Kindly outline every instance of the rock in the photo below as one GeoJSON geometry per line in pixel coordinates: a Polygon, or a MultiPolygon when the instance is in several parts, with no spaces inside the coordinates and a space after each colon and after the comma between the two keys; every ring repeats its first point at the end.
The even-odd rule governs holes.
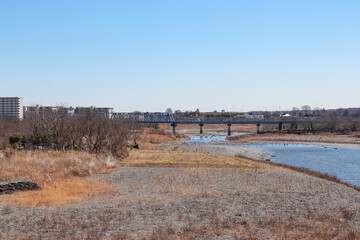
{"type": "Polygon", "coordinates": [[[0,195],[5,194],[10,194],[19,191],[24,191],[35,190],[40,188],[39,185],[33,182],[26,180],[17,180],[13,181],[0,181],[0,195]]]}

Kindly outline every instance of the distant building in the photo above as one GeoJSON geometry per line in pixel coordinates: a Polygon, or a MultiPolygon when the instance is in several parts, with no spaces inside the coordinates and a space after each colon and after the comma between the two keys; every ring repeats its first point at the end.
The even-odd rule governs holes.
{"type": "Polygon", "coordinates": [[[43,114],[52,112],[56,112],[58,111],[58,107],[54,106],[56,107],[52,106],[41,106],[39,109],[39,114],[43,114]]]}
{"type": "Polygon", "coordinates": [[[85,115],[88,114],[93,113],[99,116],[107,117],[108,118],[112,118],[113,116],[113,108],[104,107],[100,108],[94,107],[96,106],[92,106],[90,107],[76,107],[74,111],[75,114],[85,115]]]}
{"type": "Polygon", "coordinates": [[[0,118],[9,118],[21,120],[23,119],[23,98],[21,97],[0,97],[0,118]]]}
{"type": "Polygon", "coordinates": [[[76,114],[81,115],[92,114],[90,113],[100,116],[111,118],[113,117],[113,108],[104,107],[102,108],[98,108],[94,106],[88,107],[79,107],[73,108],[73,107],[51,106],[47,106],[38,105],[34,106],[29,106],[25,107],[26,111],[26,115],[34,115],[43,114],[51,112],[55,112],[62,113],[68,116],[71,116],[76,114]]]}
{"type": "Polygon", "coordinates": [[[58,110],[59,113],[62,113],[68,116],[70,116],[74,115],[75,111],[76,110],[72,107],[59,107],[58,110]]]}
{"type": "Polygon", "coordinates": [[[45,114],[51,112],[56,112],[63,113],[69,116],[75,115],[74,114],[74,108],[70,107],[70,108],[59,106],[47,106],[37,105],[35,106],[29,106],[25,107],[25,115],[32,115],[45,114]]]}
{"type": "Polygon", "coordinates": [[[39,109],[41,106],[42,105],[37,105],[35,106],[26,106],[25,108],[25,112],[24,110],[25,115],[34,115],[39,114],[39,109]]]}
{"type": "Polygon", "coordinates": [[[242,119],[251,120],[262,120],[264,119],[264,115],[257,114],[257,115],[247,113],[243,115],[238,115],[237,117],[242,119]]]}
{"type": "Polygon", "coordinates": [[[95,113],[97,115],[109,118],[112,118],[113,114],[113,108],[110,108],[104,107],[102,108],[95,108],[93,109],[93,113],[95,113]]]}
{"type": "Polygon", "coordinates": [[[84,115],[86,115],[92,113],[92,112],[95,107],[93,106],[91,107],[76,107],[74,111],[75,114],[84,115]]]}

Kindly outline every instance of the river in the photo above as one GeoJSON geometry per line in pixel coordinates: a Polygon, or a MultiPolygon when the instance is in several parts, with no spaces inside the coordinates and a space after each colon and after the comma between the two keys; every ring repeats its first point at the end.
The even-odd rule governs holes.
{"type": "MultiPolygon", "coordinates": [[[[315,171],[328,174],[353,185],[360,186],[360,150],[344,148],[339,148],[327,146],[327,147],[322,146],[295,144],[237,144],[240,146],[248,146],[263,149],[271,153],[268,157],[271,161],[297,167],[307,168],[315,171]]],[[[186,142],[193,143],[205,143],[209,144],[226,140],[226,134],[218,136],[209,136],[205,137],[199,136],[193,136],[186,142]]],[[[228,142],[222,142],[222,144],[229,144],[233,145],[236,143],[228,142]]]]}

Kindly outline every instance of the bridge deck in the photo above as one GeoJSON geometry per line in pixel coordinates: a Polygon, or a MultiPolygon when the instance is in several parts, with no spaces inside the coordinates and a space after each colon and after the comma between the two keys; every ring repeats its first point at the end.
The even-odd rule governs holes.
{"type": "Polygon", "coordinates": [[[137,121],[137,123],[153,124],[155,123],[162,124],[289,124],[293,122],[289,121],[137,121]]]}

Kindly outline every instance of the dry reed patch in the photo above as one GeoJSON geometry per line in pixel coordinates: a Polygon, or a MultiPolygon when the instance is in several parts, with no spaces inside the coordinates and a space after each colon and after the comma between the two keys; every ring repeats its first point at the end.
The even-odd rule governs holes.
{"type": "Polygon", "coordinates": [[[230,157],[211,154],[208,153],[196,152],[168,151],[152,150],[133,150],[128,157],[119,162],[124,166],[140,166],[163,167],[222,167],[253,168],[258,168],[260,164],[253,162],[243,158],[237,157],[230,157]]]}
{"type": "Polygon", "coordinates": [[[79,202],[90,199],[98,197],[112,190],[110,186],[105,185],[97,180],[91,180],[71,179],[67,179],[62,181],[56,182],[46,186],[36,191],[19,192],[14,194],[2,197],[8,203],[26,207],[41,208],[39,207],[61,205],[79,202]]]}
{"type": "Polygon", "coordinates": [[[153,148],[152,144],[148,142],[146,142],[138,141],[138,143],[139,149],[150,150],[154,149],[153,148]]]}
{"type": "Polygon", "coordinates": [[[182,139],[190,139],[189,135],[185,133],[176,133],[176,137],[182,139]]]}
{"type": "Polygon", "coordinates": [[[247,137],[249,136],[239,135],[235,135],[237,136],[232,136],[228,137],[228,141],[229,140],[233,142],[242,143],[249,143],[251,140],[247,137]]]}
{"type": "Polygon", "coordinates": [[[7,154],[0,152],[0,180],[10,180],[22,178],[26,178],[40,184],[52,183],[59,180],[75,177],[85,177],[100,173],[105,173],[110,171],[116,167],[116,160],[111,157],[86,153],[82,153],[74,152],[66,153],[58,151],[51,151],[47,152],[41,151],[17,151],[7,154]]]}
{"type": "Polygon", "coordinates": [[[148,128],[144,128],[138,131],[139,136],[136,142],[138,143],[138,147],[141,149],[149,150],[153,149],[152,145],[155,144],[181,141],[179,140],[183,139],[190,139],[190,138],[187,134],[183,133],[178,133],[174,135],[168,132],[164,129],[163,128],[157,129],[148,128]]]}
{"type": "Polygon", "coordinates": [[[142,141],[147,142],[154,144],[162,143],[165,142],[172,141],[176,140],[173,138],[175,137],[162,135],[156,134],[147,134],[142,137],[142,141]]]}

